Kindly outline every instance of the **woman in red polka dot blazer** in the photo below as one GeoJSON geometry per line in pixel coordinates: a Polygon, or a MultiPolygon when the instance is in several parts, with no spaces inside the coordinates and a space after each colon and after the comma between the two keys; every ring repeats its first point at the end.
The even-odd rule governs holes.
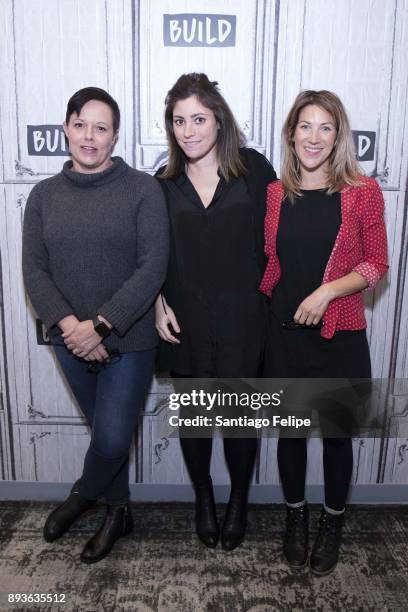
{"type": "MultiPolygon", "coordinates": [[[[373,288],[387,270],[387,244],[384,217],[384,203],[380,188],[374,179],[363,176],[357,163],[348,119],[342,103],[336,95],[328,91],[302,91],[296,99],[283,126],[284,157],[281,180],[269,185],[265,223],[265,251],[269,261],[259,289],[270,298],[270,314],[272,343],[267,374],[277,378],[370,378],[371,370],[362,291],[373,288]]],[[[318,535],[309,558],[310,569],[316,574],[325,575],[332,571],[337,563],[346,499],[352,472],[353,458],[351,436],[341,437],[323,437],[323,460],[325,487],[325,502],[320,519],[318,535]]],[[[288,564],[295,568],[303,567],[308,561],[308,510],[305,498],[305,480],[307,457],[306,438],[281,437],[278,443],[278,460],[280,476],[287,505],[286,529],[283,552],[288,564]]]]}

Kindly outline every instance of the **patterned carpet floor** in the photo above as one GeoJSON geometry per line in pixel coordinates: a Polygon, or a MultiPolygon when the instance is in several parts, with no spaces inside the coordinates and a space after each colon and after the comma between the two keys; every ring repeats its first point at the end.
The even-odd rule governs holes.
{"type": "MultiPolygon", "coordinates": [[[[0,507],[0,610],[10,612],[19,610],[49,612],[196,612],[295,612],[368,611],[397,612],[408,609],[408,506],[352,506],[348,509],[340,562],[332,574],[324,578],[314,577],[308,569],[293,571],[284,564],[281,555],[281,535],[284,523],[284,506],[251,505],[250,509],[248,534],[244,543],[230,554],[219,548],[211,550],[199,544],[194,534],[193,504],[133,504],[133,512],[136,528],[130,536],[119,541],[108,558],[92,566],[81,564],[79,555],[84,544],[96,529],[103,515],[102,506],[86,516],[59,541],[49,544],[42,539],[41,528],[52,505],[43,503],[1,502],[0,507]],[[66,604],[7,604],[5,593],[65,593],[66,604]]],[[[319,508],[311,507],[311,536],[315,537],[319,508]]],[[[219,506],[220,518],[225,507],[219,506]]]]}

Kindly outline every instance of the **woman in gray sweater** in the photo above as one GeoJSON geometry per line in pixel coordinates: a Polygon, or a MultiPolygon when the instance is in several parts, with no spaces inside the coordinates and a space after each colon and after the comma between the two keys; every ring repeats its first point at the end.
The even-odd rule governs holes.
{"type": "Polygon", "coordinates": [[[23,237],[23,272],[27,292],[35,309],[47,328],[59,363],[92,432],[90,445],[85,458],[83,471],[67,500],[49,515],[44,528],[44,536],[47,541],[54,541],[65,533],[79,516],[91,508],[100,496],[107,500],[107,512],[103,525],[86,545],[81,555],[82,562],[93,563],[106,556],[118,538],[129,533],[133,526],[129,507],[128,454],[140,410],[152,376],[157,339],[154,323],[153,303],[164,281],[168,255],[168,220],[162,192],[154,178],[130,167],[119,157],[111,157],[118,135],[120,113],[116,101],[102,89],[90,87],[77,91],[68,102],[64,131],[69,143],[71,159],[65,163],[61,173],[37,184],[30,193],[25,211],[23,237]]]}

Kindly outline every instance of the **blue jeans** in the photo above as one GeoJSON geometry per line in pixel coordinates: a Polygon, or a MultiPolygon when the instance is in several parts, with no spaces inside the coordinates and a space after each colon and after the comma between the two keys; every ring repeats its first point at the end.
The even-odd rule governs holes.
{"type": "Polygon", "coordinates": [[[77,486],[81,495],[89,500],[105,497],[108,503],[114,505],[126,503],[129,498],[129,451],[139,415],[152,378],[155,355],[155,349],[123,353],[119,361],[102,366],[99,372],[95,373],[88,370],[89,363],[74,356],[65,346],[53,346],[54,350],[66,378],[91,430],[91,442],[85,457],[83,472],[77,486]]]}

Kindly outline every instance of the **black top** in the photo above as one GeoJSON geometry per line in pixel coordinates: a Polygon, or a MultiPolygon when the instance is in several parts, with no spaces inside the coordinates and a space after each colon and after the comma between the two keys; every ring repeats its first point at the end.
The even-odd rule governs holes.
{"type": "Polygon", "coordinates": [[[221,176],[211,203],[205,208],[188,176],[183,172],[175,182],[171,194],[173,228],[177,242],[178,255],[180,259],[180,288],[191,300],[202,299],[206,296],[214,300],[217,294],[233,291],[244,292],[249,289],[255,292],[260,281],[260,273],[256,259],[254,225],[253,221],[254,209],[245,180],[241,177],[227,183],[221,176]]]}
{"type": "MultiPolygon", "coordinates": [[[[369,352],[365,330],[349,331],[337,331],[331,340],[322,339],[319,329],[289,329],[282,327],[282,322],[292,319],[300,303],[322,284],[325,269],[333,248],[341,223],[341,193],[329,195],[323,190],[302,190],[303,196],[296,199],[293,205],[285,199],[282,204],[277,236],[277,251],[281,268],[281,278],[272,293],[271,303],[270,331],[273,339],[269,347],[265,370],[265,376],[275,378],[369,378],[371,373],[369,352]]],[[[295,386],[294,390],[299,394],[299,387],[295,386]]]]}
{"type": "Polygon", "coordinates": [[[301,302],[322,284],[324,272],[338,233],[341,222],[341,197],[339,192],[328,196],[325,190],[302,190],[302,197],[298,197],[292,205],[287,199],[282,202],[277,237],[277,252],[281,268],[281,278],[272,293],[271,306],[273,312],[281,322],[291,320],[301,302]]]}
{"type": "Polygon", "coordinates": [[[266,186],[277,178],[272,167],[262,155],[246,148],[242,152],[249,174],[226,182],[221,176],[210,205],[206,209],[188,177],[183,171],[176,180],[159,180],[165,192],[169,211],[172,234],[170,259],[167,280],[163,291],[169,304],[174,310],[182,331],[180,345],[174,346],[162,341],[158,367],[196,376],[247,376],[256,374],[264,340],[264,299],[257,289],[264,269],[263,238],[266,186]]]}

